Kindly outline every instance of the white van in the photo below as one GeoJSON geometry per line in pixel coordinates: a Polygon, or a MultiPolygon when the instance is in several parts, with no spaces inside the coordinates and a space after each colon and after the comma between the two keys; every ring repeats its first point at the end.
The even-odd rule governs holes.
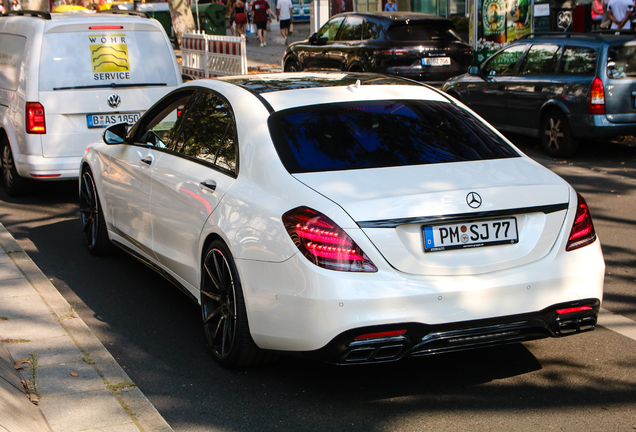
{"type": "Polygon", "coordinates": [[[17,11],[0,17],[0,152],[3,185],[9,195],[21,195],[29,190],[33,180],[57,180],[77,178],[80,161],[88,144],[100,139],[104,127],[121,122],[132,124],[157,100],[182,82],[179,66],[168,38],[158,21],[136,14],[65,14],[25,11],[17,11]]]}

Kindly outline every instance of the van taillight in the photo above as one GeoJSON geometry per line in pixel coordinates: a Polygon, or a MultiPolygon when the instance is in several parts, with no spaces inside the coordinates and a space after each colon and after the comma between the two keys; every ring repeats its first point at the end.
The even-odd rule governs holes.
{"type": "Polygon", "coordinates": [[[577,193],[577,209],[574,221],[566,247],[566,251],[571,251],[582,247],[592,243],[596,240],[596,236],[590,212],[587,203],[581,195],[577,193]]]}
{"type": "Polygon", "coordinates": [[[40,103],[36,102],[26,102],[26,132],[32,134],[45,134],[46,132],[45,116],[44,107],[40,103]]]}
{"type": "Polygon", "coordinates": [[[592,83],[589,102],[588,114],[605,114],[605,103],[604,90],[602,81],[599,77],[595,77],[592,83]]]}

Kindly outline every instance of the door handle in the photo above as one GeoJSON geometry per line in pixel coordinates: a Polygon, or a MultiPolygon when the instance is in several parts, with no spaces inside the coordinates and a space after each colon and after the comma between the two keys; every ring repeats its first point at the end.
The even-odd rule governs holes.
{"type": "Polygon", "coordinates": [[[139,160],[142,165],[149,166],[152,164],[153,160],[152,156],[147,156],[139,160]]]}
{"type": "Polygon", "coordinates": [[[201,182],[200,182],[199,186],[202,191],[210,191],[214,192],[216,189],[217,185],[215,181],[213,180],[205,180],[201,182]]]}

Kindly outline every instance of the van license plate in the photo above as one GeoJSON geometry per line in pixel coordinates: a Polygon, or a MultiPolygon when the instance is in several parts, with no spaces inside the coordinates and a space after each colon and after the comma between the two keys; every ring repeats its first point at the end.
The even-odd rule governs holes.
{"type": "Polygon", "coordinates": [[[494,220],[471,222],[444,225],[424,226],[422,228],[424,240],[424,248],[425,252],[434,252],[457,249],[473,248],[506,244],[513,244],[518,243],[518,238],[516,218],[506,218],[494,220]]]}
{"type": "Polygon", "coordinates": [[[87,120],[88,128],[102,128],[107,127],[114,124],[121,123],[126,123],[132,126],[140,117],[140,113],[129,113],[125,114],[106,114],[108,115],[101,114],[91,115],[87,115],[87,120]]]}
{"type": "Polygon", "coordinates": [[[426,66],[447,66],[451,65],[451,61],[450,57],[428,57],[422,59],[422,64],[426,66]]]}

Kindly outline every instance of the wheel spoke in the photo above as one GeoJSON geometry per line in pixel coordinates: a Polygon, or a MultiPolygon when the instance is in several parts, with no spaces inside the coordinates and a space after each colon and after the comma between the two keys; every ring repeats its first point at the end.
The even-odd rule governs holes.
{"type": "MultiPolygon", "coordinates": [[[[219,334],[219,331],[223,323],[223,318],[221,318],[218,322],[214,332],[213,335],[212,341],[216,341],[219,334]]],[[[214,347],[214,344],[213,345],[214,347]]]]}
{"type": "Polygon", "coordinates": [[[210,293],[206,291],[202,291],[201,293],[206,296],[218,302],[221,302],[221,296],[217,294],[210,293]]]}
{"type": "Polygon", "coordinates": [[[212,283],[218,292],[222,292],[223,290],[221,284],[217,278],[212,272],[209,267],[209,263],[205,263],[204,267],[212,283]]]}
{"type": "Polygon", "coordinates": [[[205,319],[203,324],[205,325],[212,319],[216,316],[220,314],[222,309],[220,305],[216,310],[215,310],[205,319]]]}

